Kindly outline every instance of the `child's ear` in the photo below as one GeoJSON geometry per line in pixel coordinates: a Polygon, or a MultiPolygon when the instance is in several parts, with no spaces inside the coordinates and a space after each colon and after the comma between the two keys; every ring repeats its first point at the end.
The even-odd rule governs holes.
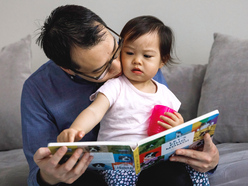
{"type": "Polygon", "coordinates": [[[162,68],[165,64],[166,66],[166,64],[168,61],[170,57],[170,55],[168,55],[164,56],[161,60],[160,68],[162,68]]]}
{"type": "Polygon", "coordinates": [[[159,67],[160,68],[162,68],[165,64],[162,60],[159,67]]]}

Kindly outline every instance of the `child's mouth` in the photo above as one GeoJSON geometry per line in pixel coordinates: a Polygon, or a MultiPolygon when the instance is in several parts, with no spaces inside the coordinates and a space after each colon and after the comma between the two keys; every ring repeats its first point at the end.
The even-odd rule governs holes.
{"type": "Polygon", "coordinates": [[[140,69],[136,68],[131,70],[133,71],[132,72],[136,74],[141,74],[142,72],[140,69]]]}

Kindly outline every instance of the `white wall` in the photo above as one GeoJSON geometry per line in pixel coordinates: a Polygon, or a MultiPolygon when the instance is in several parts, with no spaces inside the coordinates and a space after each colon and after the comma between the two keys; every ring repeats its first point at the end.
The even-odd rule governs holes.
{"type": "Polygon", "coordinates": [[[53,9],[60,5],[71,4],[77,4],[86,6],[102,17],[105,22],[112,28],[119,33],[124,24],[130,19],[136,16],[148,14],[156,16],[173,29],[176,37],[176,50],[178,58],[184,63],[200,63],[204,64],[208,62],[209,53],[213,40],[213,33],[218,32],[231,35],[242,38],[248,39],[248,0],[151,0],[87,0],[54,0],[50,1],[46,0],[39,1],[29,0],[0,0],[0,23],[1,27],[0,32],[0,48],[8,44],[16,41],[30,33],[33,39],[32,43],[33,57],[33,72],[42,64],[47,61],[47,59],[40,48],[35,43],[38,32],[36,31],[43,23],[45,19],[53,9]]]}

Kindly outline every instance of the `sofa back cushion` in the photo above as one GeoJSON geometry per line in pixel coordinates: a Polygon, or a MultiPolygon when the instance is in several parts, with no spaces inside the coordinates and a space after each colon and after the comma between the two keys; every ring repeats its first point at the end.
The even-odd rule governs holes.
{"type": "Polygon", "coordinates": [[[30,35],[17,42],[4,47],[0,52],[0,107],[0,129],[1,133],[0,138],[0,150],[7,150],[14,149],[22,147],[21,119],[20,108],[20,102],[22,87],[24,82],[31,73],[31,37],[30,35]]]}
{"type": "Polygon", "coordinates": [[[248,40],[242,40],[231,36],[215,33],[214,36],[214,42],[210,54],[209,62],[202,88],[200,101],[198,111],[198,115],[201,115],[215,109],[218,109],[220,113],[214,137],[214,143],[243,142],[248,142],[248,66],[248,40]]]}
{"type": "Polygon", "coordinates": [[[202,84],[204,77],[206,69],[206,65],[183,64],[182,64],[175,64],[171,65],[165,66],[162,68],[162,72],[168,84],[169,89],[174,93],[181,102],[182,104],[179,110],[179,112],[183,117],[185,122],[186,121],[187,121],[197,117],[197,113],[198,107],[201,91],[202,84]]]}

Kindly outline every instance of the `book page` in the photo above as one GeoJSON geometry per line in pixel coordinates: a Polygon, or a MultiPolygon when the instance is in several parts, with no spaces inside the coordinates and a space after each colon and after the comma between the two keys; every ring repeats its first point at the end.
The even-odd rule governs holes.
{"type": "Polygon", "coordinates": [[[217,110],[211,112],[199,117],[178,126],[147,138],[138,142],[139,146],[138,145],[139,151],[139,157],[141,165],[140,166],[140,170],[147,168],[158,162],[162,160],[166,160],[175,153],[175,150],[183,148],[187,148],[196,149],[203,146],[204,143],[203,138],[206,133],[208,133],[213,136],[216,126],[217,120],[219,113],[217,110]]]}

